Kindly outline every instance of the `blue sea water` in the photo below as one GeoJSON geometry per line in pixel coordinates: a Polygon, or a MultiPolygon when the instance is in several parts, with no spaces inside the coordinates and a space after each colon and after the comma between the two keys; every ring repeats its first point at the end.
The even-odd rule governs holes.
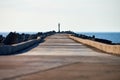
{"type": "Polygon", "coordinates": [[[96,38],[98,38],[110,40],[114,43],[120,43],[120,32],[78,32],[79,34],[83,34],[89,36],[93,36],[94,34],[96,38]]]}
{"type": "MultiPolygon", "coordinates": [[[[88,35],[86,36],[91,36],[95,35],[96,38],[98,38],[110,40],[114,43],[120,43],[120,32],[77,32],[75,33],[81,34],[88,35]]],[[[3,35],[5,38],[7,36],[9,32],[0,32],[0,35],[3,35]]],[[[38,33],[36,32],[25,32],[23,33],[31,34],[38,33]]],[[[24,32],[20,32],[18,33],[22,33],[24,32]]]]}
{"type": "Polygon", "coordinates": [[[5,37],[7,36],[9,32],[0,32],[0,36],[1,35],[5,37]]]}

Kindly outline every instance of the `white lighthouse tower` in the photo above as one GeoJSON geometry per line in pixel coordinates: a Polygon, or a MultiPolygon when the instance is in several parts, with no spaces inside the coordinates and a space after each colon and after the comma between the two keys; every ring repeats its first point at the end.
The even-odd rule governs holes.
{"type": "Polygon", "coordinates": [[[60,32],[60,23],[58,23],[58,32],[60,32]]]}

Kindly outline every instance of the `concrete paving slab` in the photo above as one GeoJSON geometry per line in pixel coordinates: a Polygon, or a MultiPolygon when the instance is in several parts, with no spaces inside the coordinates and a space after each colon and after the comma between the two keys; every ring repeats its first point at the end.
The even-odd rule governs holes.
{"type": "Polygon", "coordinates": [[[82,44],[76,42],[70,39],[69,38],[67,34],[57,34],[47,37],[44,43],[41,43],[34,48],[31,47],[29,51],[29,49],[19,52],[22,54],[7,56],[0,56],[0,80],[120,80],[120,57],[107,54],[98,50],[90,48],[82,44]]]}

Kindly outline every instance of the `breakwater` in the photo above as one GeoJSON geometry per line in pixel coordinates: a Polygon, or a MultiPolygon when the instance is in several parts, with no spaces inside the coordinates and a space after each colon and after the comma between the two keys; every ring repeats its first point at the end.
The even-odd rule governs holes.
{"type": "Polygon", "coordinates": [[[115,45],[107,44],[95,41],[93,41],[88,39],[84,39],[76,37],[69,35],[69,39],[70,38],[76,41],[86,45],[91,46],[98,49],[108,53],[117,54],[115,55],[120,55],[120,45],[115,45]]]}
{"type": "Polygon", "coordinates": [[[30,40],[16,44],[10,45],[1,45],[0,48],[0,55],[8,55],[13,54],[24,49],[29,47],[35,44],[40,42],[42,40],[38,39],[33,39],[31,40],[30,40]]]}
{"type": "Polygon", "coordinates": [[[48,31],[50,32],[46,32],[42,33],[44,32],[39,32],[35,34],[23,34],[25,33],[20,34],[15,32],[11,32],[5,37],[4,38],[1,34],[0,37],[0,55],[6,55],[15,54],[15,53],[31,46],[37,43],[44,41],[44,39],[48,36],[52,35],[56,33],[55,31],[48,31]]]}

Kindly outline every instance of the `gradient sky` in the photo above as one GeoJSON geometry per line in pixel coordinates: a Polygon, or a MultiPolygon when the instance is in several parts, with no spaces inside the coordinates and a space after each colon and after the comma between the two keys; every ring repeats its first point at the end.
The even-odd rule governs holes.
{"type": "Polygon", "coordinates": [[[57,26],[60,21],[61,25],[61,29],[64,30],[70,30],[80,32],[120,32],[120,0],[0,0],[0,30],[1,32],[12,31],[23,31],[21,32],[28,31],[26,32],[33,31],[31,32],[40,31],[44,31],[57,30],[57,26]]]}

